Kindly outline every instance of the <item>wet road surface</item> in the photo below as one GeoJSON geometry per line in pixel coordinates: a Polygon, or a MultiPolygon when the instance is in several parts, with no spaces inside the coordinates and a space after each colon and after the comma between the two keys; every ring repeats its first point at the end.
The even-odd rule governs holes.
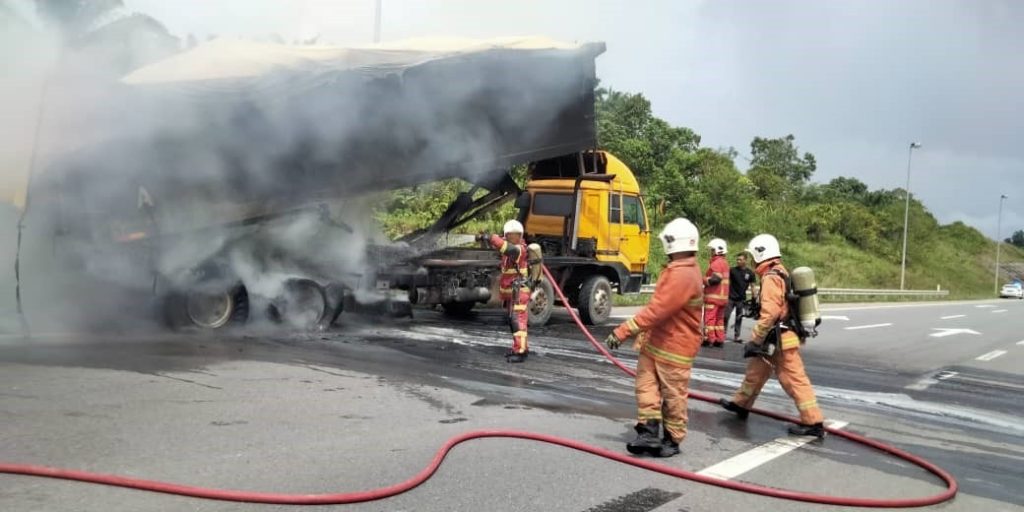
{"type": "MultiPolygon", "coordinates": [[[[417,472],[446,438],[468,429],[514,428],[570,437],[619,451],[632,435],[633,402],[631,380],[599,358],[564,316],[530,334],[534,353],[525,365],[508,365],[502,357],[508,343],[497,312],[485,311],[457,321],[419,310],[415,321],[349,317],[328,333],[241,332],[228,335],[39,335],[30,340],[0,338],[0,458],[225,488],[312,493],[358,490],[392,484],[417,472]]],[[[830,328],[805,348],[805,360],[828,418],[849,423],[845,428],[890,442],[938,463],[960,479],[961,495],[942,510],[1023,510],[1024,427],[1021,416],[1024,364],[1024,307],[1017,301],[827,312],[830,328]],[[933,338],[940,328],[973,330],[933,338]],[[844,329],[886,323],[892,328],[844,329]]],[[[431,481],[405,495],[381,502],[328,508],[354,510],[449,510],[687,511],[735,509],[824,510],[832,507],[779,501],[671,479],[561,448],[523,441],[485,440],[458,447],[431,481]]],[[[832,436],[823,443],[811,443],[739,473],[737,480],[822,493],[870,497],[920,496],[941,490],[936,480],[916,468],[832,436]]],[[[214,502],[25,477],[0,476],[0,510],[277,510],[289,507],[214,502]]],[[[754,452],[784,435],[784,425],[759,417],[742,424],[710,404],[690,402],[690,433],[671,465],[698,471],[754,452]]],[[[738,343],[704,350],[694,371],[693,388],[707,393],[728,394],[738,385],[744,365],[738,343]]],[[[768,386],[758,405],[792,414],[794,408],[775,383],[768,386]]],[[[636,360],[631,350],[618,351],[628,363],[636,360]]],[[[594,329],[600,340],[611,326],[594,329]]]]}

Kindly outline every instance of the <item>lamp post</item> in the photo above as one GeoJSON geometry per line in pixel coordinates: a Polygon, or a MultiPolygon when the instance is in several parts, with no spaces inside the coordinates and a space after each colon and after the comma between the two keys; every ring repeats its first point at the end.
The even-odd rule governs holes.
{"type": "Polygon", "coordinates": [[[1003,201],[1009,197],[1005,195],[1001,195],[1000,197],[998,213],[997,230],[996,234],[997,248],[996,258],[994,274],[994,283],[995,293],[999,294],[999,268],[1001,245],[1002,240],[1001,237],[1001,220],[1003,201]]]}
{"type": "Polygon", "coordinates": [[[376,0],[375,5],[375,13],[374,36],[374,43],[379,43],[381,34],[381,20],[382,0],[376,0]]]}
{"type": "Polygon", "coordinates": [[[902,254],[900,290],[905,290],[906,261],[909,213],[910,189],[910,185],[911,165],[913,150],[921,147],[921,144],[917,142],[911,142],[908,151],[908,158],[906,188],[905,190],[906,196],[905,211],[903,237],[902,254]]]}

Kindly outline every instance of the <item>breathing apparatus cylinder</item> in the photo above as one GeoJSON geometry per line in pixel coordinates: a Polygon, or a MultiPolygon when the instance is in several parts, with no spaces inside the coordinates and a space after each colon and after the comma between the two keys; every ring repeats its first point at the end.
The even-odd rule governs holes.
{"type": "Polygon", "coordinates": [[[821,322],[817,292],[816,278],[813,270],[808,267],[798,267],[791,272],[791,277],[793,288],[793,292],[797,297],[797,319],[807,333],[813,336],[817,335],[816,328],[821,322]]]}
{"type": "Polygon", "coordinates": [[[541,245],[534,243],[532,243],[527,246],[528,258],[528,276],[531,283],[535,283],[539,282],[542,276],[542,272],[541,268],[543,260],[541,245]]]}

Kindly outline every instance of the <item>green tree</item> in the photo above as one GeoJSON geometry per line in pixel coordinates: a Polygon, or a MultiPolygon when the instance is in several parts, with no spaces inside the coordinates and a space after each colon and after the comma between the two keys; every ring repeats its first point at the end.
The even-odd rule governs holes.
{"type": "Polygon", "coordinates": [[[792,134],[781,138],[769,138],[755,137],[751,144],[751,158],[748,176],[757,188],[759,197],[783,201],[791,199],[800,192],[810,179],[816,169],[816,160],[812,154],[805,152],[801,157],[792,134]]]}
{"type": "Polygon", "coordinates": [[[1005,240],[1005,242],[1013,245],[1020,248],[1024,248],[1024,230],[1016,230],[1010,237],[1005,240]]]}

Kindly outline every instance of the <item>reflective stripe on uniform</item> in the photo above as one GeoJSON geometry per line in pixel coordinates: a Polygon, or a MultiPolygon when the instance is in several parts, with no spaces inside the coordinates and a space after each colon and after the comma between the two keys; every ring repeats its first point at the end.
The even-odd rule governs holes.
{"type": "Polygon", "coordinates": [[[631,335],[637,335],[641,330],[637,323],[636,323],[635,319],[631,318],[626,321],[627,327],[629,328],[631,335]]]}
{"type": "Polygon", "coordinates": [[[513,268],[509,269],[502,270],[502,274],[507,275],[522,275],[524,276],[528,275],[528,269],[518,269],[513,268]]]}
{"type": "Polygon", "coordinates": [[[661,421],[662,417],[661,411],[652,411],[638,410],[638,414],[637,416],[640,422],[644,422],[648,420],[656,420],[661,421]]]}
{"type": "Polygon", "coordinates": [[[783,350],[794,348],[800,346],[800,341],[798,336],[794,333],[790,331],[787,331],[782,334],[781,341],[782,341],[781,346],[783,350]]]}
{"type": "Polygon", "coordinates": [[[698,298],[691,299],[687,304],[687,306],[692,307],[701,307],[703,303],[703,298],[701,297],[696,297],[698,298]]]}
{"type": "Polygon", "coordinates": [[[754,395],[753,391],[750,386],[744,383],[740,387],[738,391],[741,394],[749,397],[754,395]]]}
{"type": "Polygon", "coordinates": [[[725,300],[727,299],[727,295],[721,294],[708,294],[706,295],[705,296],[705,300],[725,300]]]}
{"type": "Polygon", "coordinates": [[[523,304],[518,304],[513,307],[513,311],[526,311],[527,309],[527,305],[523,304]]]}
{"type": "Polygon", "coordinates": [[[654,357],[660,359],[687,367],[692,366],[694,358],[680,355],[655,347],[649,344],[645,345],[644,350],[654,357]]]}
{"type": "Polygon", "coordinates": [[[668,427],[684,430],[686,430],[687,426],[687,421],[673,421],[666,418],[663,421],[664,425],[668,427]]]}
{"type": "Polygon", "coordinates": [[[797,408],[802,411],[818,407],[816,399],[812,400],[806,401],[797,404],[797,408]]]}
{"type": "MultiPolygon", "coordinates": [[[[513,288],[503,288],[499,287],[499,293],[506,294],[511,294],[515,291],[514,290],[513,288]]],[[[529,291],[528,287],[523,286],[525,287],[520,287],[520,291],[525,293],[529,291]]]]}
{"type": "Polygon", "coordinates": [[[499,251],[501,254],[505,254],[509,246],[508,242],[507,241],[503,241],[501,248],[500,247],[499,251]]]}

